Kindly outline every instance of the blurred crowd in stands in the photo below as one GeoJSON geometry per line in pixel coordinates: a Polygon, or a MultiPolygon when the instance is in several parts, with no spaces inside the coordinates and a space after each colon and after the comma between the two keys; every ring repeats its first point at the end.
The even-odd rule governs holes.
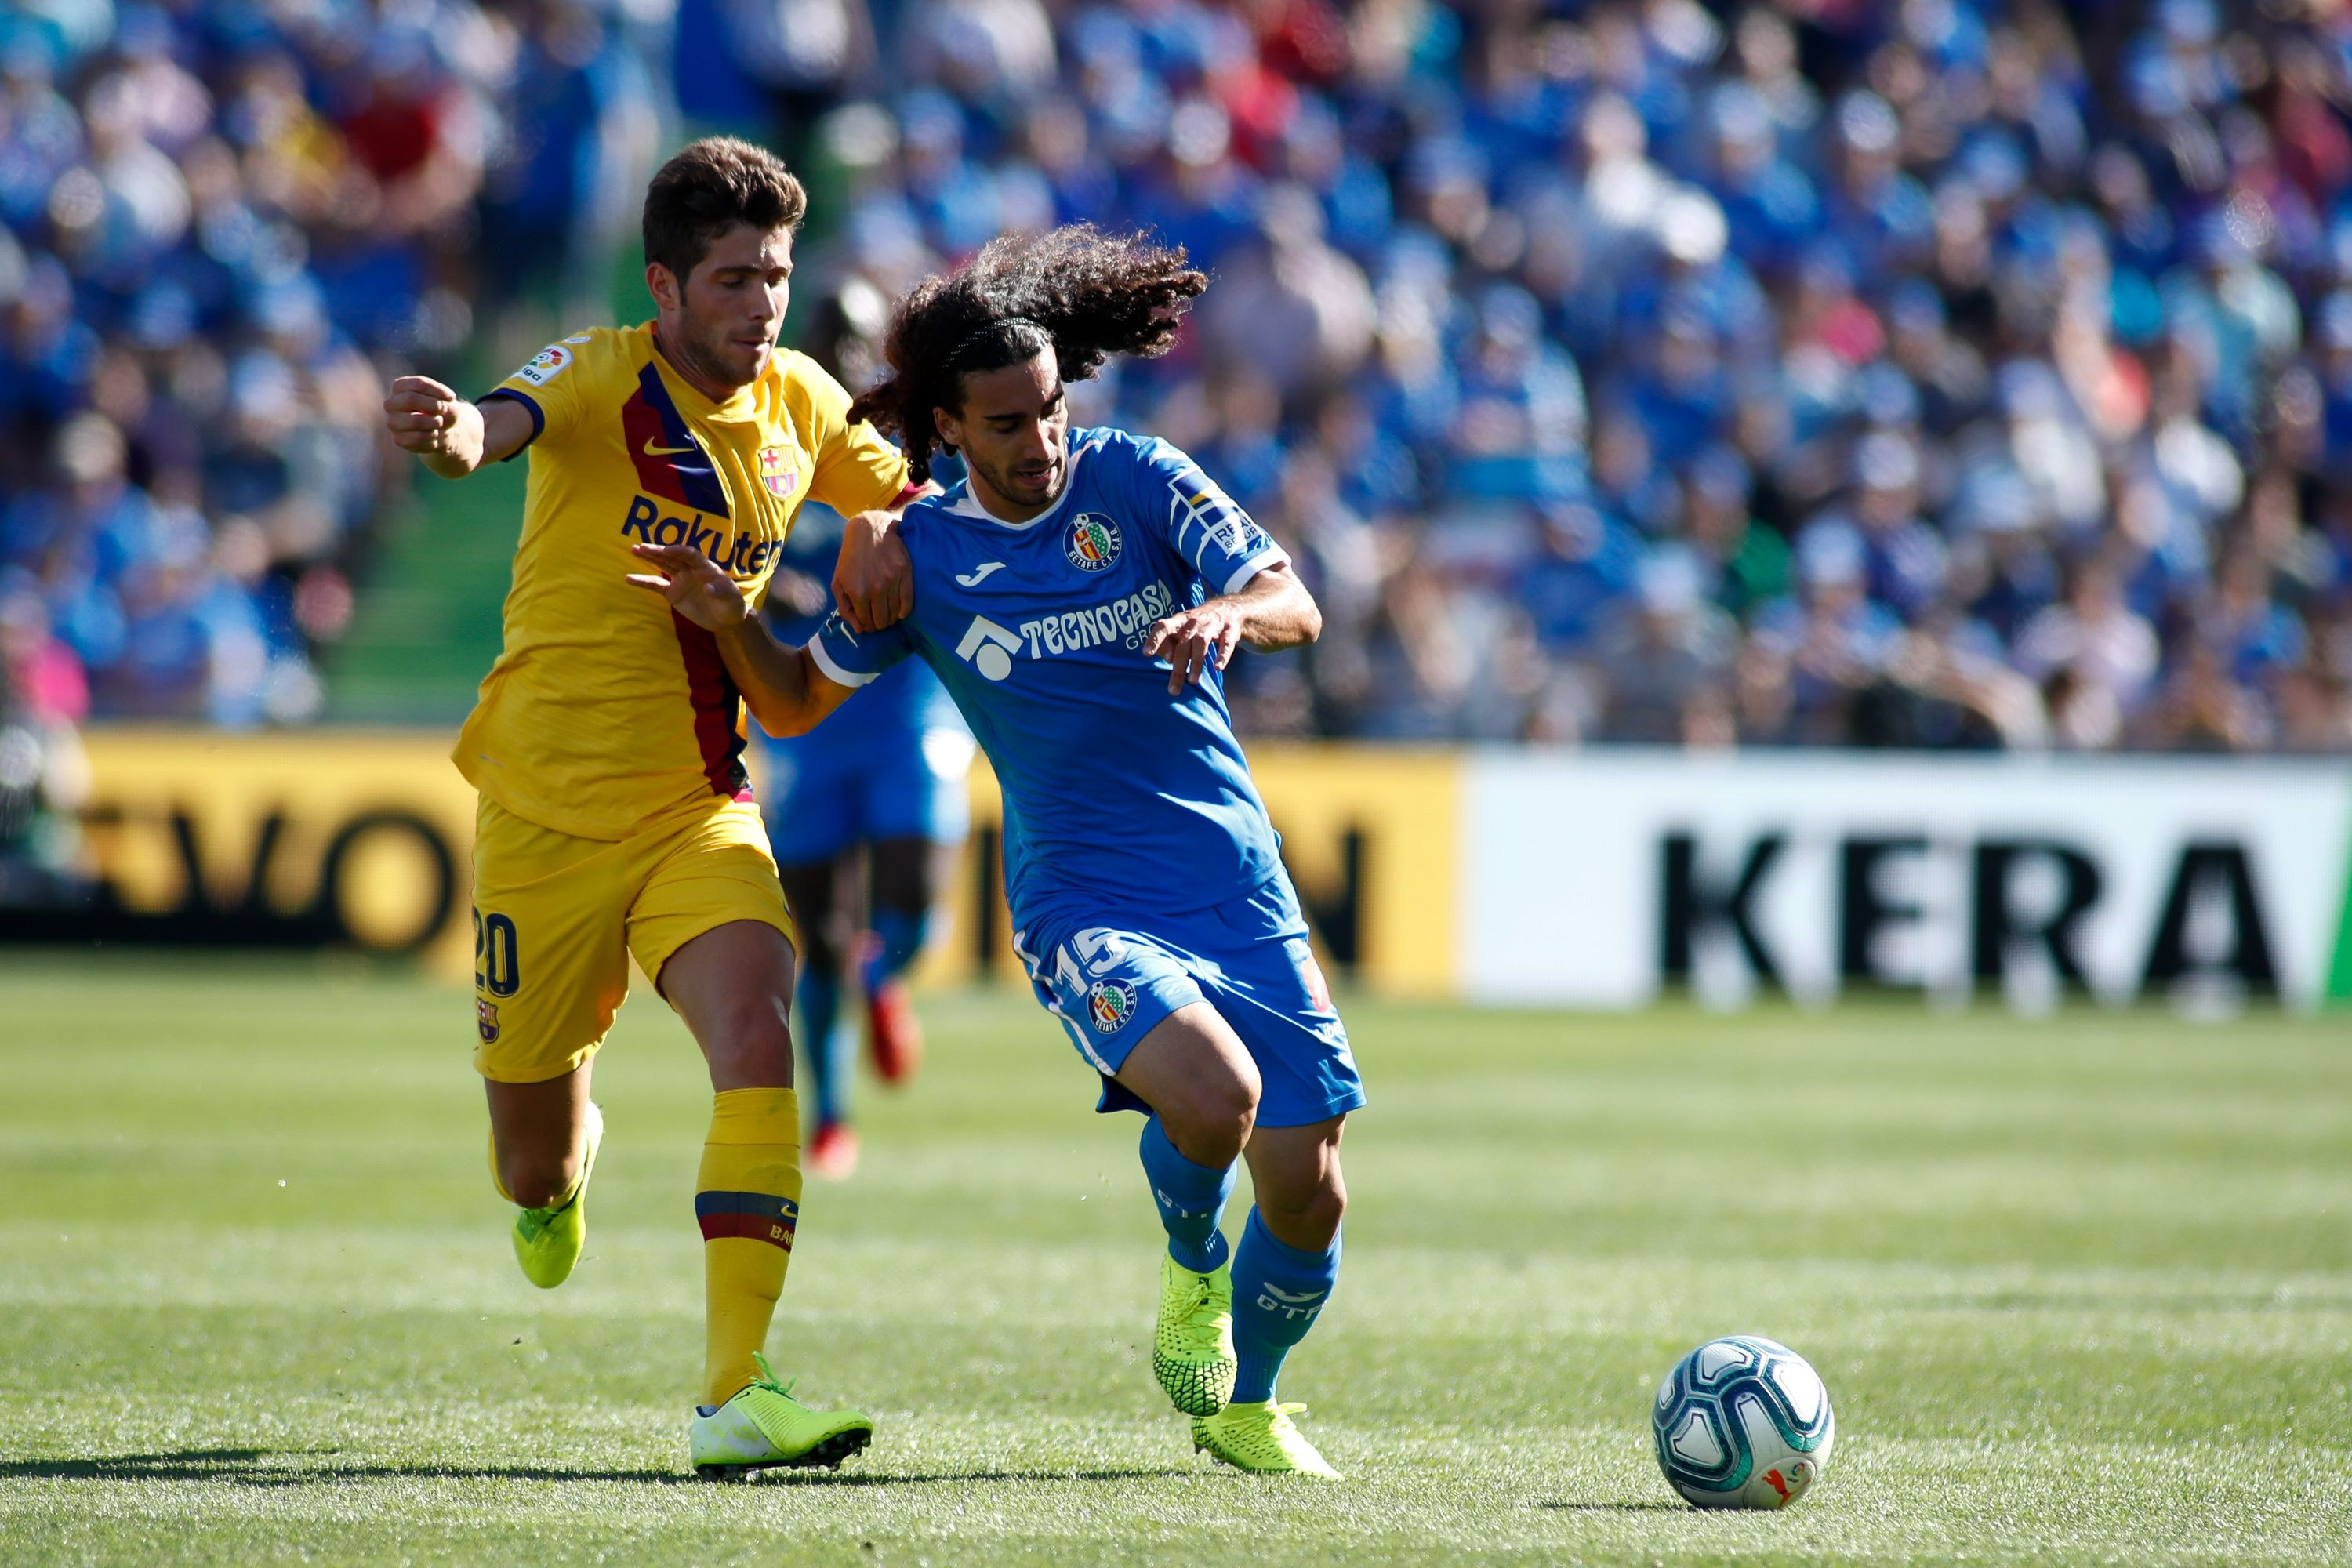
{"type": "Polygon", "coordinates": [[[297,721],[318,708],[317,651],[342,629],[387,487],[404,481],[373,434],[382,379],[407,363],[450,363],[513,318],[552,327],[604,289],[659,150],[695,130],[746,132],[785,152],[813,190],[789,337],[862,384],[891,299],[1001,231],[1084,219],[1179,240],[1217,279],[1176,353],[1113,370],[1077,398],[1079,419],[1126,423],[1183,445],[1295,552],[1327,611],[1324,639],[1303,657],[1241,660],[1232,685],[1250,731],[1388,738],[2352,752],[2352,26],[2337,0],[31,0],[0,19],[1,625],[17,710],[297,721]]]}
{"type": "Polygon", "coordinates": [[[581,139],[610,133],[615,114],[583,109],[602,72],[635,92],[646,142],[655,132],[651,80],[639,50],[614,46],[595,15],[562,8],[217,1],[32,0],[0,16],[0,608],[16,707],[41,720],[166,716],[238,725],[310,718],[321,703],[314,653],[344,628],[387,483],[399,478],[377,437],[382,376],[418,355],[457,351],[518,276],[484,259],[510,254],[545,274],[624,197],[583,188],[597,168],[581,139]]]}

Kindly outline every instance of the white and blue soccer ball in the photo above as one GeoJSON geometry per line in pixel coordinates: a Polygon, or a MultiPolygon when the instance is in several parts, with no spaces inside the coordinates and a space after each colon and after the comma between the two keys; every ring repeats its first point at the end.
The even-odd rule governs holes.
{"type": "Polygon", "coordinates": [[[1796,1501],[1817,1481],[1832,1452],[1835,1431],[1830,1400],[1822,1380],[1803,1359],[1783,1344],[1759,1336],[1742,1335],[1711,1340],[1679,1360],[1662,1383],[1652,1410],[1656,1457],[1666,1479],[1688,1502],[1704,1509],[1781,1509],[1796,1501]]]}

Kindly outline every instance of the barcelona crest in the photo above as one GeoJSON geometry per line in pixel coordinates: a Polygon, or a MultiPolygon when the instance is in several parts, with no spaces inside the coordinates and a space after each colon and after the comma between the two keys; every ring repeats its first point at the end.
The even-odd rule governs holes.
{"type": "Polygon", "coordinates": [[[490,1002],[478,999],[477,1005],[478,1035],[484,1045],[495,1043],[500,1034],[497,1005],[490,1002]]]}
{"type": "Polygon", "coordinates": [[[1133,986],[1122,981],[1104,980],[1096,982],[1090,989],[1087,1001],[1090,1021],[1097,1033],[1107,1035],[1115,1034],[1133,1017],[1137,1004],[1137,995],[1133,986]]]}
{"type": "Polygon", "coordinates": [[[1073,522],[1066,542],[1066,554],[1073,565],[1089,574],[1098,573],[1111,566],[1118,558],[1122,546],[1120,534],[1115,522],[1104,514],[1087,512],[1079,515],[1073,522]]]}
{"type": "Polygon", "coordinates": [[[799,475],[787,467],[785,449],[776,447],[761,447],[760,455],[760,465],[762,480],[768,489],[779,498],[791,495],[796,487],[799,475]]]}

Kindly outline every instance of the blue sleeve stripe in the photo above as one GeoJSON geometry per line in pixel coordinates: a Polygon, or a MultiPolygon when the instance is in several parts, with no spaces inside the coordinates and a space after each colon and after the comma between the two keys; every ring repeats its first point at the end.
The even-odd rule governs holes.
{"type": "Polygon", "coordinates": [[[853,689],[862,687],[876,679],[876,674],[850,671],[838,663],[826,649],[824,638],[821,635],[811,639],[806,646],[812,658],[827,678],[838,685],[853,689]]]}
{"type": "Polygon", "coordinates": [[[533,426],[531,437],[500,461],[509,461],[525,452],[543,433],[545,425],[544,412],[536,400],[518,390],[499,386],[478,400],[478,404],[499,398],[511,399],[521,404],[530,412],[533,426]]]}

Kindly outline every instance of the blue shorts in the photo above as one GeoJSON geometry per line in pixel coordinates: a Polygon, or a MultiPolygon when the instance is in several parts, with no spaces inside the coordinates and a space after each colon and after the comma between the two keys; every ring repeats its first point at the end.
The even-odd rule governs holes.
{"type": "Polygon", "coordinates": [[[769,748],[769,803],[765,814],[774,856],[780,866],[827,863],[856,844],[917,837],[943,845],[961,842],[968,828],[967,773],[974,747],[967,732],[951,727],[908,728],[857,733],[838,716],[809,735],[773,742],[769,748]]]}
{"type": "Polygon", "coordinates": [[[1278,874],[1233,903],[1172,918],[1128,910],[1059,910],[1016,931],[1014,942],[1041,1003],[1061,1021],[1081,1056],[1103,1077],[1099,1111],[1150,1108],[1112,1078],[1136,1044],[1172,1012],[1198,1001],[1209,1001],[1249,1050],[1264,1082],[1257,1123],[1271,1127],[1309,1126],[1361,1107],[1366,1100],[1344,1026],[1330,1000],[1289,879],[1278,874]]]}

